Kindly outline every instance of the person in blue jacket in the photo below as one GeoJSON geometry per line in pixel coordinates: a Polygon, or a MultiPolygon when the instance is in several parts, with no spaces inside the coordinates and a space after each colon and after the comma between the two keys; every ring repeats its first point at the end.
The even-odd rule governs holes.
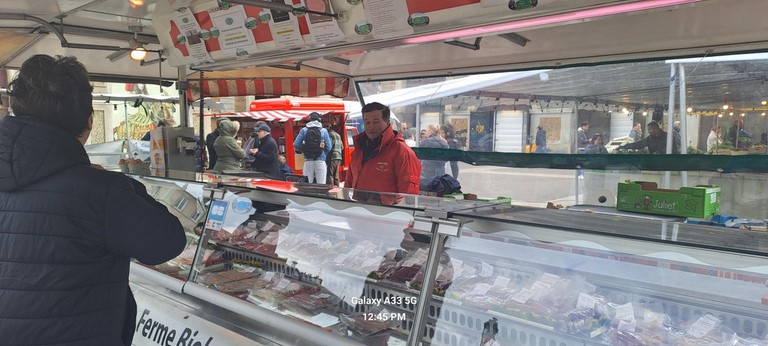
{"type": "Polygon", "coordinates": [[[308,128],[319,127],[322,139],[321,146],[322,150],[319,156],[315,158],[309,158],[305,155],[303,170],[303,174],[308,177],[308,181],[312,183],[314,179],[317,184],[326,184],[327,178],[327,169],[326,158],[332,149],[332,143],[329,135],[326,129],[322,127],[320,114],[316,112],[312,112],[309,116],[309,121],[304,128],[301,129],[293,144],[297,152],[305,152],[305,145],[304,141],[308,128]]]}
{"type": "Polygon", "coordinates": [[[0,298],[0,343],[7,345],[132,345],[137,309],[128,281],[131,258],[153,265],[163,263],[177,256],[186,246],[186,235],[179,220],[148,194],[142,183],[119,172],[110,172],[91,164],[84,147],[93,126],[92,88],[85,67],[73,57],[35,55],[24,62],[8,88],[15,115],[0,119],[0,207],[0,298]]]}

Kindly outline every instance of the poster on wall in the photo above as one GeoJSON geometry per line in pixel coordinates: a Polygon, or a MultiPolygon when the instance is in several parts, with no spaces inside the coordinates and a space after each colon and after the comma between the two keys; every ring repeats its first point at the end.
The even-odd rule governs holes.
{"type": "MultiPolygon", "coordinates": [[[[270,10],[264,9],[258,18],[265,18],[272,17],[269,21],[269,26],[274,42],[277,46],[283,48],[296,47],[304,44],[297,20],[293,13],[289,12],[274,10],[270,10]]],[[[293,2],[281,0],[271,0],[271,2],[287,4],[291,6],[293,2]]]]}
{"type": "Polygon", "coordinates": [[[355,25],[355,32],[359,35],[365,35],[372,34],[374,38],[378,39],[398,37],[413,34],[413,28],[408,24],[409,12],[408,7],[406,2],[401,0],[365,0],[363,4],[368,22],[366,23],[361,22],[355,25]]]}
{"type": "Polygon", "coordinates": [[[243,6],[234,6],[228,9],[217,11],[210,13],[210,17],[213,24],[209,34],[218,39],[222,53],[229,56],[240,56],[247,55],[256,50],[255,40],[253,35],[252,30],[256,25],[256,19],[247,17],[243,6]]]}
{"type": "MultiPolygon", "coordinates": [[[[337,21],[332,17],[309,13],[306,15],[309,28],[310,38],[306,41],[312,41],[306,43],[315,43],[324,44],[344,41],[346,37],[338,25],[337,21]]],[[[331,6],[330,0],[304,0],[303,2],[307,9],[320,12],[330,13],[334,13],[331,6]]]]}
{"type": "Polygon", "coordinates": [[[187,51],[186,57],[189,63],[199,63],[213,61],[208,53],[201,37],[201,29],[199,24],[193,14],[190,8],[186,7],[179,7],[173,13],[172,21],[179,30],[179,34],[172,38],[177,44],[184,45],[187,51]]]}
{"type": "Polygon", "coordinates": [[[470,112],[469,151],[477,151],[488,152],[493,151],[493,139],[494,125],[493,112],[470,112]]]}

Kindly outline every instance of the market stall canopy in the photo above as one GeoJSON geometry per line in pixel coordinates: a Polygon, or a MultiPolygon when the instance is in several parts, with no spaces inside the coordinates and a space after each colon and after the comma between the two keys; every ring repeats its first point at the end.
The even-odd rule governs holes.
{"type": "Polygon", "coordinates": [[[265,66],[229,71],[195,72],[187,76],[189,83],[188,98],[195,101],[201,97],[200,85],[202,76],[203,97],[245,96],[270,97],[290,96],[303,97],[334,96],[342,99],[348,95],[350,77],[326,71],[307,69],[294,70],[286,68],[265,66]]]}
{"type": "MultiPolygon", "coordinates": [[[[17,68],[28,58],[36,54],[76,56],[87,68],[93,80],[122,82],[159,83],[160,71],[158,50],[162,49],[151,25],[150,16],[155,6],[155,1],[93,0],[37,0],[33,1],[0,1],[0,67],[17,68]],[[130,50],[140,46],[150,52],[143,64],[128,57],[130,50]]],[[[162,62],[162,78],[168,80],[177,80],[178,72],[166,62],[162,62]]]]}
{"type": "Polygon", "coordinates": [[[243,112],[229,113],[211,114],[205,116],[222,117],[243,117],[269,122],[278,121],[276,122],[299,121],[307,118],[312,111],[308,111],[292,110],[288,111],[278,110],[271,110],[269,111],[261,111],[243,112]]]}

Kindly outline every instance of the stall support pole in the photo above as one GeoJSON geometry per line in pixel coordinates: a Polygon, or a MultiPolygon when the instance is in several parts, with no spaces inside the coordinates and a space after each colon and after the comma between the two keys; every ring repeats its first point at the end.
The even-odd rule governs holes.
{"type": "MultiPolygon", "coordinates": [[[[687,154],[687,110],[686,87],[686,81],[685,70],[683,64],[678,64],[679,84],[679,98],[680,106],[679,104],[680,114],[680,154],[687,154]]],[[[688,186],[687,175],[687,171],[681,171],[681,187],[688,186]]]]}
{"type": "MultiPolygon", "coordinates": [[[[667,139],[666,154],[672,154],[673,134],[674,113],[676,76],[676,72],[677,64],[670,64],[669,93],[669,98],[667,122],[667,139]]],[[[670,185],[671,175],[671,171],[665,171],[662,186],[665,189],[669,189],[670,185]]]]}
{"type": "Polygon", "coordinates": [[[420,292],[414,316],[414,323],[408,338],[407,346],[420,346],[424,335],[424,329],[426,324],[428,308],[430,306],[432,298],[432,292],[440,258],[443,251],[443,245],[446,240],[447,236],[443,235],[438,232],[439,225],[433,218],[431,230],[432,238],[424,275],[422,288],[420,292]]]}
{"type": "MultiPolygon", "coordinates": [[[[205,143],[204,124],[204,97],[203,90],[204,76],[204,72],[201,71],[200,74],[199,86],[200,90],[199,113],[199,129],[200,143],[207,147],[207,143],[205,143]]],[[[208,170],[212,169],[214,167],[208,167],[208,170]]],[[[203,162],[203,166],[205,166],[205,162],[203,162]]]]}
{"type": "Polygon", "coordinates": [[[183,66],[178,67],[178,78],[177,85],[179,101],[180,113],[180,126],[184,127],[189,126],[191,119],[189,116],[189,104],[188,100],[186,96],[188,88],[188,84],[187,79],[185,66],[181,65],[183,66]]]}

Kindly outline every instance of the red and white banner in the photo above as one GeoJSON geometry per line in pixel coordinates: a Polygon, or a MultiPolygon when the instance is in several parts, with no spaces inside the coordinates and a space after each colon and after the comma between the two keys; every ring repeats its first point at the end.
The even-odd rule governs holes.
{"type": "Polygon", "coordinates": [[[308,117],[313,111],[295,110],[270,110],[266,111],[257,111],[245,112],[214,114],[214,116],[231,117],[244,117],[271,122],[275,121],[280,122],[285,122],[290,120],[294,121],[298,121],[308,117]]]}
{"type": "Polygon", "coordinates": [[[294,78],[238,79],[206,80],[202,82],[202,94],[200,90],[200,81],[190,81],[187,97],[192,101],[205,97],[249,96],[270,97],[277,97],[287,95],[301,97],[316,97],[326,95],[342,98],[347,97],[350,79],[345,77],[339,78],[327,77],[329,78],[294,78]]]}

